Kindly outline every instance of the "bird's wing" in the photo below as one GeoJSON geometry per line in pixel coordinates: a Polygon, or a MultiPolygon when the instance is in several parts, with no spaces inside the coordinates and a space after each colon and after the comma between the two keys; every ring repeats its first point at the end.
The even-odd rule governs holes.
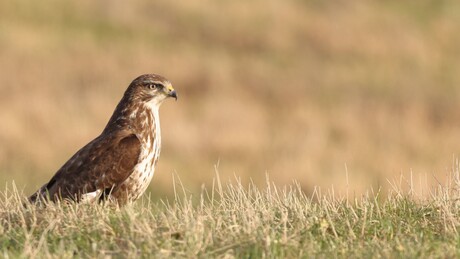
{"type": "Polygon", "coordinates": [[[52,179],[35,194],[30,197],[30,201],[35,201],[39,195],[49,195],[53,200],[61,198],[68,198],[76,200],[80,200],[83,194],[98,191],[108,192],[127,179],[133,171],[134,167],[138,162],[141,151],[141,144],[136,135],[126,131],[123,131],[106,135],[102,135],[92,141],[81,149],[59,169],[52,179]]]}

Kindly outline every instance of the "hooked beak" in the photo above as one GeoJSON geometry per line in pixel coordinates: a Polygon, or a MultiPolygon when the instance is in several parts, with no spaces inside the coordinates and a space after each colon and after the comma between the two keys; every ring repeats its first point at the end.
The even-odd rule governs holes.
{"type": "Polygon", "coordinates": [[[169,92],[168,95],[170,97],[175,98],[176,102],[178,97],[178,96],[176,91],[174,90],[173,90],[169,92]]]}

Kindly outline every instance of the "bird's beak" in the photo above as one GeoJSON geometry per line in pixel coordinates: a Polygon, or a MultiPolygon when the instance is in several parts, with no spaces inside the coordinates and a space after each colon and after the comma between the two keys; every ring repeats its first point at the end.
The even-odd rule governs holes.
{"type": "Polygon", "coordinates": [[[170,97],[175,98],[177,102],[177,100],[178,96],[176,91],[174,89],[170,83],[169,82],[166,86],[166,88],[167,96],[170,97]]]}
{"type": "Polygon", "coordinates": [[[178,96],[176,91],[174,90],[173,90],[169,92],[168,95],[170,97],[175,98],[176,102],[178,97],[178,96]]]}

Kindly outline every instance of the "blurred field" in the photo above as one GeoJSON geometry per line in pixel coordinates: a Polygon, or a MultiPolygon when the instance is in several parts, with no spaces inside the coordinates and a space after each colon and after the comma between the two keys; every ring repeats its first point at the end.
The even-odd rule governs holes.
{"type": "Polygon", "coordinates": [[[186,186],[197,188],[213,179],[214,165],[218,163],[222,179],[238,175],[245,183],[251,178],[257,183],[263,182],[267,171],[272,180],[281,185],[296,179],[306,191],[316,185],[345,190],[347,171],[352,190],[358,194],[370,186],[388,188],[387,179],[397,179],[402,172],[408,179],[411,173],[420,186],[428,186],[444,179],[458,154],[460,145],[460,4],[456,1],[328,1],[215,1],[83,1],[73,2],[53,0],[35,1],[8,1],[0,0],[0,183],[14,181],[27,192],[32,192],[45,181],[78,149],[100,133],[129,82],[140,74],[154,72],[168,77],[180,94],[179,102],[164,103],[161,112],[163,141],[162,158],[149,190],[166,195],[172,192],[171,175],[176,171],[186,186]]]}

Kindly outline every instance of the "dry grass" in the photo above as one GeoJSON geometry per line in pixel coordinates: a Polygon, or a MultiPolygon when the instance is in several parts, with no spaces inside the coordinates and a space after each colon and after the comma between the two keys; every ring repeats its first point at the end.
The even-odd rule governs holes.
{"type": "Polygon", "coordinates": [[[401,174],[427,175],[428,182],[446,177],[453,155],[457,155],[460,136],[459,82],[460,36],[457,1],[419,1],[413,3],[396,1],[292,1],[171,1],[80,1],[76,3],[53,0],[39,1],[0,1],[0,181],[14,181],[29,194],[50,177],[77,149],[99,134],[128,83],[140,73],[157,72],[170,78],[181,95],[179,101],[162,106],[163,152],[153,184],[155,193],[170,194],[171,172],[176,171],[193,190],[212,179],[213,166],[218,160],[224,180],[236,173],[246,183],[250,177],[260,186],[267,171],[272,179],[281,185],[297,180],[304,190],[312,190],[313,186],[345,188],[345,163],[355,193],[363,193],[370,185],[377,189],[401,174]]]}
{"type": "Polygon", "coordinates": [[[413,192],[406,192],[394,186],[390,195],[384,197],[379,193],[369,192],[365,195],[357,197],[339,195],[331,189],[324,193],[318,188],[311,194],[305,194],[297,183],[280,189],[267,180],[266,186],[261,189],[252,184],[245,188],[239,181],[224,186],[217,176],[211,188],[203,188],[199,195],[190,194],[180,183],[174,185],[177,189],[173,200],[153,203],[146,199],[122,208],[115,207],[111,204],[49,204],[45,207],[22,206],[23,196],[14,188],[1,193],[0,206],[0,247],[5,258],[14,257],[28,258],[43,257],[61,258],[80,257],[100,258],[110,256],[127,258],[154,257],[259,258],[344,257],[383,258],[444,258],[458,256],[460,251],[458,230],[460,225],[459,203],[460,191],[458,166],[449,184],[438,188],[426,199],[413,192]]]}

